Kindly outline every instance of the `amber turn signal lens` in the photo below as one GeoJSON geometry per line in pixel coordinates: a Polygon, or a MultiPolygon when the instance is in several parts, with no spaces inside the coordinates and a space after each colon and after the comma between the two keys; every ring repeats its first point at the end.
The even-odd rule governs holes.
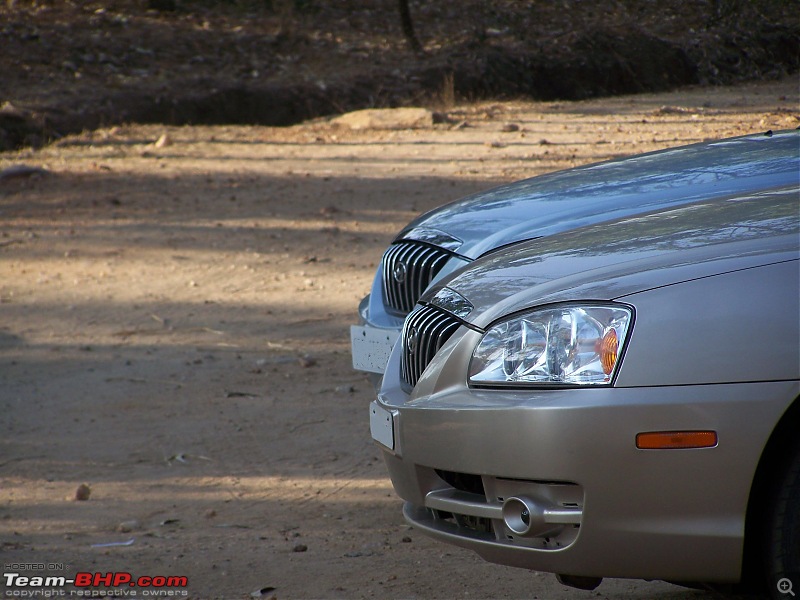
{"type": "Polygon", "coordinates": [[[619,341],[616,330],[612,328],[607,331],[603,337],[600,346],[600,358],[602,367],[605,374],[608,375],[612,373],[616,362],[619,345],[619,341]]]}
{"type": "Polygon", "coordinates": [[[669,432],[659,432],[639,433],[636,437],[636,446],[640,449],[691,449],[715,447],[718,442],[718,437],[716,431],[671,431],[669,432]]]}

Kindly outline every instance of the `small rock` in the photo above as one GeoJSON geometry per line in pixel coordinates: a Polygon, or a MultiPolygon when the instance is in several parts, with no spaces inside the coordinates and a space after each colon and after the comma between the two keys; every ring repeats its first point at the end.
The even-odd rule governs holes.
{"type": "Polygon", "coordinates": [[[355,392],[356,390],[354,386],[352,385],[342,385],[335,388],[335,392],[340,393],[347,393],[351,394],[355,392]]]}
{"type": "Polygon", "coordinates": [[[309,368],[317,365],[317,360],[310,355],[305,355],[299,358],[298,362],[302,368],[309,368]]]}
{"type": "Polygon", "coordinates": [[[501,130],[503,132],[516,132],[520,130],[520,126],[514,123],[506,123],[508,124],[504,124],[501,130]]]}
{"type": "Polygon", "coordinates": [[[410,543],[412,542],[412,538],[408,536],[404,536],[401,540],[402,543],[410,543]]]}
{"type": "Polygon", "coordinates": [[[88,501],[91,494],[91,488],[86,484],[80,484],[76,490],[75,495],[75,500],[80,501],[88,501]]]}
{"type": "Polygon", "coordinates": [[[373,129],[384,130],[394,130],[427,128],[433,125],[433,112],[423,108],[396,108],[394,109],[366,109],[348,113],[333,119],[331,123],[338,126],[343,126],[355,130],[373,129]]]}
{"type": "Polygon", "coordinates": [[[172,141],[168,134],[164,133],[166,134],[162,134],[154,144],[155,148],[162,148],[171,145],[172,141]]]}
{"type": "Polygon", "coordinates": [[[309,549],[308,548],[305,544],[296,544],[292,549],[293,552],[297,552],[300,553],[305,552],[309,549]]]}
{"type": "Polygon", "coordinates": [[[26,113],[21,109],[12,104],[10,101],[5,101],[0,108],[0,114],[8,116],[12,116],[21,119],[26,119],[26,113]]]}
{"type": "Polygon", "coordinates": [[[121,533],[129,533],[137,529],[141,526],[137,520],[130,520],[120,523],[117,528],[117,531],[121,533]]]}

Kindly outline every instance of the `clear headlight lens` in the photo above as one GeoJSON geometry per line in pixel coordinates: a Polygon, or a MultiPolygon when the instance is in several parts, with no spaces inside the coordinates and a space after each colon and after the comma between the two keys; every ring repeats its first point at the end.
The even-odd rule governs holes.
{"type": "Polygon", "coordinates": [[[581,305],[569,304],[537,310],[518,315],[494,325],[486,332],[473,353],[469,371],[469,383],[477,385],[506,385],[521,384],[606,385],[612,381],[624,343],[632,321],[632,308],[620,305],[581,305]]]}

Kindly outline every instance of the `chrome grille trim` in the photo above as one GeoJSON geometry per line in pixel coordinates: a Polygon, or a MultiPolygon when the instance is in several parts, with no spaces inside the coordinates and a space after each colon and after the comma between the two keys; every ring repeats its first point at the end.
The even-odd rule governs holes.
{"type": "Polygon", "coordinates": [[[403,240],[391,245],[384,254],[382,261],[382,275],[384,298],[388,308],[392,311],[404,315],[410,312],[424,291],[452,254],[444,249],[414,241],[403,240]]]}
{"type": "Polygon", "coordinates": [[[459,247],[463,245],[463,241],[451,235],[436,229],[417,227],[400,235],[397,239],[412,240],[426,243],[432,246],[441,248],[451,252],[456,252],[459,247]]]}
{"type": "Polygon", "coordinates": [[[401,378],[407,389],[413,388],[434,356],[462,323],[453,316],[435,307],[427,305],[422,305],[417,308],[407,317],[402,331],[401,378]]]}

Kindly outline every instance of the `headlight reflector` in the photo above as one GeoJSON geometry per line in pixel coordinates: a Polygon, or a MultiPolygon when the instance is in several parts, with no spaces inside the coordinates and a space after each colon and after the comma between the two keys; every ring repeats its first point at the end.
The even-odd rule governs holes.
{"type": "Polygon", "coordinates": [[[549,385],[608,385],[612,381],[624,343],[632,321],[632,308],[617,304],[565,304],[516,315],[489,328],[473,352],[469,373],[469,384],[486,385],[542,384],[549,385]]]}

